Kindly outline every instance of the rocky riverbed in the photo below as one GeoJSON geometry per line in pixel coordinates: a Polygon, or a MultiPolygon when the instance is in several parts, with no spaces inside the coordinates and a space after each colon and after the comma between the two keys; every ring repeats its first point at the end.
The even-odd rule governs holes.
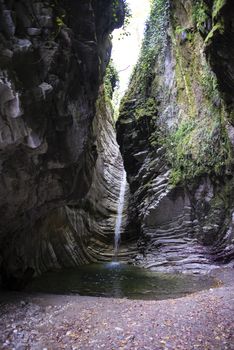
{"type": "Polygon", "coordinates": [[[150,301],[91,297],[36,294],[32,295],[16,293],[7,294],[1,293],[0,298],[1,307],[0,328],[0,348],[6,350],[22,350],[26,349],[41,350],[69,349],[74,350],[94,350],[98,349],[115,350],[123,349],[128,350],[152,350],[165,349],[188,350],[203,349],[212,350],[234,350],[234,269],[219,269],[214,274],[219,281],[221,286],[180,298],[158,301],[150,301]]]}

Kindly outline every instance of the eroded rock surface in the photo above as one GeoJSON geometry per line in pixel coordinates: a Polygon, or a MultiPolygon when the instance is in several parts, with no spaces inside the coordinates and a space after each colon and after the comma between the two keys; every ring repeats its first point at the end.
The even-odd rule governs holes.
{"type": "MultiPolygon", "coordinates": [[[[99,261],[112,260],[114,253],[113,249],[114,245],[114,229],[117,216],[118,200],[123,169],[122,158],[116,141],[112,108],[106,102],[102,91],[96,107],[96,114],[93,124],[94,135],[96,135],[96,150],[98,155],[94,170],[91,186],[86,196],[78,202],[75,198],[67,206],[50,211],[48,215],[42,217],[34,226],[30,240],[25,241],[23,248],[20,244],[24,238],[24,232],[18,235],[17,242],[10,251],[8,259],[16,264],[15,257],[21,253],[25,257],[25,262],[26,266],[32,266],[37,273],[43,272],[51,268],[70,267],[94,261],[99,261]],[[20,250],[15,247],[21,246],[20,250]]],[[[123,244],[120,256],[124,259],[129,258],[129,255],[133,254],[134,244],[123,244]]],[[[125,213],[124,222],[126,219],[126,215],[128,192],[126,190],[125,213]]],[[[125,243],[128,243],[129,239],[123,237],[125,243]]]]}
{"type": "Polygon", "coordinates": [[[234,258],[233,203],[233,104],[231,94],[233,90],[233,55],[232,48],[228,49],[233,40],[233,4],[229,1],[165,1],[153,0],[151,17],[148,23],[140,59],[134,71],[129,89],[122,102],[120,117],[117,124],[118,140],[122,152],[130,186],[130,222],[137,223],[140,236],[138,243],[139,254],[135,258],[134,263],[160,270],[166,270],[204,272],[213,267],[216,262],[229,262],[234,258]]]}
{"type": "MultiPolygon", "coordinates": [[[[30,274],[35,265],[29,265],[30,261],[35,260],[37,269],[56,259],[53,247],[45,238],[49,233],[42,230],[38,236],[42,218],[50,222],[51,227],[55,226],[53,213],[49,219],[47,215],[51,210],[69,204],[78,203],[87,193],[91,185],[95,163],[98,156],[97,152],[96,137],[99,132],[92,123],[96,112],[95,105],[107,63],[109,62],[111,46],[109,35],[113,29],[122,25],[124,16],[123,1],[114,2],[107,0],[79,1],[9,1],[1,0],[0,5],[0,153],[1,158],[0,203],[1,222],[0,235],[0,263],[3,274],[7,278],[12,274],[21,278],[25,274],[30,274]],[[44,250],[50,250],[52,258],[43,255],[44,250]]],[[[55,218],[59,223],[63,222],[63,216],[55,218]]],[[[61,245],[66,243],[65,235],[61,240],[61,245]]]]}

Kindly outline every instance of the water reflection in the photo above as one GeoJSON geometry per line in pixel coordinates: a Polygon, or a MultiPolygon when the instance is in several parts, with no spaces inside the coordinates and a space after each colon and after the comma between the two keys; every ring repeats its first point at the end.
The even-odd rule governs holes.
{"type": "Polygon", "coordinates": [[[125,297],[133,299],[159,299],[176,298],[191,293],[212,287],[215,280],[207,276],[201,276],[174,274],[166,274],[151,272],[147,270],[132,266],[115,262],[105,264],[97,264],[83,265],[76,269],[51,272],[46,273],[36,279],[27,287],[27,291],[52,293],[59,294],[77,294],[91,296],[97,296],[121,298],[125,297]]]}

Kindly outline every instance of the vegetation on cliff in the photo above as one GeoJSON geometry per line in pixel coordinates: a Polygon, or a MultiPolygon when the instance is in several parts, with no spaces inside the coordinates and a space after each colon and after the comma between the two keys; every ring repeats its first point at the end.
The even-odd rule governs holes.
{"type": "Polygon", "coordinates": [[[115,66],[112,59],[111,59],[107,67],[104,81],[105,93],[106,97],[112,100],[113,95],[115,88],[119,87],[118,86],[119,80],[119,76],[115,66]]]}
{"type": "Polygon", "coordinates": [[[169,1],[167,0],[153,0],[151,6],[151,11],[150,16],[146,24],[146,27],[144,39],[141,50],[139,59],[133,71],[129,88],[124,100],[133,97],[137,96],[138,98],[146,100],[147,96],[147,90],[154,76],[153,70],[159,56],[163,55],[166,45],[166,32],[169,22],[169,1]]]}
{"type": "Polygon", "coordinates": [[[129,89],[124,98],[121,105],[119,123],[130,119],[137,124],[144,117],[148,126],[148,143],[151,150],[162,146],[166,151],[166,160],[172,171],[170,181],[173,186],[184,181],[189,181],[198,176],[205,174],[224,175],[233,163],[232,148],[227,133],[226,126],[228,117],[219,88],[217,79],[210,66],[205,54],[206,46],[214,29],[221,30],[222,24],[222,17],[218,22],[214,20],[223,8],[225,1],[215,1],[211,9],[204,0],[199,0],[189,3],[186,11],[187,23],[184,19],[180,4],[171,4],[167,1],[153,0],[150,18],[146,26],[145,36],[139,60],[134,70],[129,89]],[[169,25],[170,16],[172,16],[171,25],[169,25]]]}

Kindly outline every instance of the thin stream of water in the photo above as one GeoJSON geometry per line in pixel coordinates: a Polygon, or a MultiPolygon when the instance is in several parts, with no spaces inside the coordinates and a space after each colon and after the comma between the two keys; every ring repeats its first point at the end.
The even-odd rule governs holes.
{"type": "Polygon", "coordinates": [[[126,182],[126,173],[124,169],[120,188],[120,192],[118,204],[117,221],[116,219],[114,238],[114,252],[115,260],[117,259],[119,248],[121,237],[121,232],[122,222],[124,203],[125,196],[126,182]]]}

